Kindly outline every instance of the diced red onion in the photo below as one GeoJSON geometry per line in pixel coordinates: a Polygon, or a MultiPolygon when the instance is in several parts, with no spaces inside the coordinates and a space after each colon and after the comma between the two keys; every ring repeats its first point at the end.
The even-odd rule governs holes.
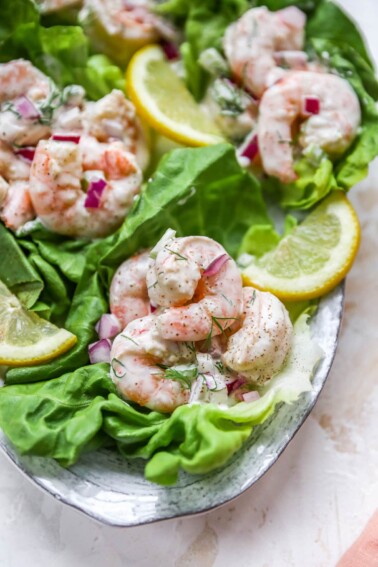
{"type": "Polygon", "coordinates": [[[95,209],[99,208],[102,194],[107,184],[105,180],[101,178],[97,180],[93,180],[89,183],[86,198],[84,204],[85,208],[91,208],[95,209]]]}
{"type": "Polygon", "coordinates": [[[251,392],[247,392],[242,395],[243,401],[249,403],[258,400],[260,397],[259,393],[256,391],[249,391],[251,392]]]}
{"type": "Polygon", "coordinates": [[[157,307],[151,303],[150,304],[150,312],[153,313],[157,310],[157,307]]]}
{"type": "Polygon", "coordinates": [[[319,114],[320,110],[320,102],[318,98],[314,96],[306,96],[304,102],[304,109],[305,113],[313,115],[315,115],[319,114]]]}
{"type": "Polygon", "coordinates": [[[245,384],[245,379],[243,378],[238,378],[238,379],[226,384],[227,390],[229,395],[235,391],[237,389],[245,384]]]}
{"type": "Polygon", "coordinates": [[[72,142],[76,144],[78,144],[80,140],[81,136],[79,134],[71,133],[57,133],[52,135],[52,140],[57,141],[68,142],[72,142]]]}
{"type": "Polygon", "coordinates": [[[32,162],[34,158],[35,152],[35,147],[24,147],[15,150],[15,154],[21,157],[27,161],[32,162]]]}
{"type": "Polygon", "coordinates": [[[242,157],[246,157],[252,161],[258,153],[259,152],[258,139],[257,135],[254,135],[252,138],[243,149],[240,154],[242,157]]]}
{"type": "Polygon", "coordinates": [[[28,119],[38,119],[41,115],[38,109],[34,104],[28,97],[24,96],[20,96],[15,100],[14,105],[16,110],[23,118],[28,119]]]}
{"type": "Polygon", "coordinates": [[[167,41],[162,41],[160,44],[166,56],[169,61],[179,59],[180,55],[177,45],[175,43],[167,41]]]}
{"type": "Polygon", "coordinates": [[[205,270],[203,273],[203,276],[210,277],[216,275],[230,258],[227,254],[223,254],[213,260],[205,270]]]}
{"type": "Polygon", "coordinates": [[[112,314],[109,313],[102,315],[100,319],[97,323],[95,327],[97,333],[100,339],[108,339],[112,338],[118,334],[122,330],[121,325],[117,317],[112,314]]]}
{"type": "Polygon", "coordinates": [[[92,364],[102,362],[106,362],[110,363],[110,359],[111,343],[109,339],[101,339],[94,343],[93,343],[88,346],[88,352],[91,365],[92,364]]]}

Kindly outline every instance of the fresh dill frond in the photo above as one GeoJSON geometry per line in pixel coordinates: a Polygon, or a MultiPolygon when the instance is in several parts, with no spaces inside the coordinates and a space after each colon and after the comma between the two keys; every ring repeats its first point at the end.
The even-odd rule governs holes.
{"type": "Polygon", "coordinates": [[[178,257],[179,261],[180,260],[188,261],[188,258],[175,251],[171,250],[171,249],[166,247],[166,250],[172,254],[178,257]]]}
{"type": "MultiPolygon", "coordinates": [[[[197,379],[198,373],[198,368],[196,367],[186,369],[178,370],[174,368],[169,368],[165,367],[164,378],[166,379],[173,380],[179,382],[182,387],[186,389],[190,389],[192,385],[193,380],[197,379]]],[[[163,365],[157,365],[160,367],[163,365]]]]}
{"type": "Polygon", "coordinates": [[[130,337],[126,335],[122,334],[121,335],[122,337],[130,341],[136,345],[137,346],[139,346],[137,342],[130,337]]]}
{"type": "Polygon", "coordinates": [[[248,303],[249,305],[253,305],[256,299],[256,290],[254,290],[251,298],[248,303]]]}

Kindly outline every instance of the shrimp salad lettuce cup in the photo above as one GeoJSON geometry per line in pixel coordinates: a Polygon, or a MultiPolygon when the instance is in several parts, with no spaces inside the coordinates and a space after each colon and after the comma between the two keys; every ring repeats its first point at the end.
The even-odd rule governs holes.
{"type": "MultiPolygon", "coordinates": [[[[373,122],[376,117],[374,98],[378,91],[371,64],[357,29],[339,9],[329,2],[293,3],[269,1],[252,7],[242,0],[222,1],[215,13],[212,2],[95,2],[37,2],[18,0],[17,22],[11,17],[9,3],[0,0],[0,19],[5,23],[0,42],[0,289],[0,360],[6,385],[0,389],[0,426],[20,453],[52,457],[65,467],[74,464],[83,452],[108,447],[125,456],[146,459],[145,478],[163,484],[174,484],[180,469],[201,475],[225,464],[249,437],[254,426],[268,418],[280,402],[292,403],[311,388],[311,377],[323,353],[311,337],[308,319],[316,308],[316,298],[338,282],[350,267],[358,245],[358,223],[347,200],[336,191],[299,224],[293,216],[286,217],[284,235],[277,233],[267,211],[265,196],[278,197],[281,204],[308,209],[333,190],[345,190],[361,178],[378,148],[373,122]],[[122,71],[133,52],[152,42],[161,42],[173,69],[216,122],[227,142],[200,148],[181,147],[162,153],[158,131],[152,134],[123,90],[122,71]],[[251,268],[239,269],[253,259],[271,276],[290,264],[293,253],[304,273],[291,275],[290,288],[305,286],[301,302],[283,304],[268,288],[251,281],[251,268]],[[328,278],[308,291],[314,270],[328,278]],[[66,10],[74,6],[77,25],[67,25],[66,10]],[[342,42],[345,31],[349,33],[349,47],[342,42]],[[331,13],[335,27],[326,25],[331,13]]],[[[204,112],[191,98],[191,110],[204,112]]]]}
{"type": "Polygon", "coordinates": [[[184,0],[160,4],[159,13],[172,17],[184,27],[187,36],[180,47],[187,85],[197,100],[201,100],[224,134],[238,146],[240,155],[262,179],[263,186],[283,207],[309,209],[334,189],[346,191],[366,176],[369,164],[377,153],[376,104],[378,90],[372,62],[357,28],[340,8],[328,0],[292,1],[272,0],[249,2],[242,0],[215,2],[210,0],[188,2],[184,0]]]}

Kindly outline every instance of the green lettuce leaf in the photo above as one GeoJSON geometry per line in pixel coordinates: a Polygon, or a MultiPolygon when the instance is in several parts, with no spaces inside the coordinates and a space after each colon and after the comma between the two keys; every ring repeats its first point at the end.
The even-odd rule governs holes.
{"type": "Polygon", "coordinates": [[[81,368],[74,372],[46,382],[27,385],[6,386],[0,390],[0,426],[20,453],[54,457],[65,467],[76,462],[82,452],[110,444],[115,442],[123,456],[149,459],[145,472],[147,480],[166,485],[175,483],[180,469],[196,474],[206,473],[225,464],[248,438],[254,426],[261,423],[269,417],[279,402],[293,403],[302,393],[311,390],[311,375],[322,354],[320,348],[312,341],[307,323],[308,315],[302,315],[295,324],[292,349],[285,366],[269,383],[260,389],[261,398],[253,403],[242,402],[231,408],[225,409],[212,405],[193,404],[179,407],[169,416],[154,412],[139,411],[116,396],[114,387],[108,375],[108,365],[99,364],[81,368]]]}
{"type": "Polygon", "coordinates": [[[106,401],[108,394],[114,390],[108,377],[107,364],[81,368],[71,374],[65,374],[58,379],[26,386],[22,385],[0,388],[0,426],[21,453],[53,457],[67,465],[76,461],[82,451],[97,448],[106,442],[106,437],[101,435],[102,419],[101,411],[106,401]]]}
{"type": "Polygon", "coordinates": [[[29,263],[26,256],[21,249],[16,239],[10,231],[6,229],[0,221],[0,280],[9,288],[11,292],[17,295],[25,307],[29,308],[33,306],[39,297],[44,285],[42,280],[35,268],[29,263]]]}
{"type": "Polygon", "coordinates": [[[40,23],[40,15],[32,0],[0,0],[0,61],[4,62],[21,57],[29,59],[35,65],[54,80],[58,86],[65,86],[71,84],[80,84],[85,88],[90,98],[97,99],[109,93],[112,88],[123,88],[124,84],[122,71],[104,56],[94,57],[89,57],[89,43],[81,27],[62,25],[46,27],[40,23]]]}
{"type": "MultiPolygon", "coordinates": [[[[357,53],[362,57],[373,71],[374,67],[366,48],[363,37],[356,25],[341,8],[334,3],[328,0],[318,0],[316,3],[316,9],[312,14],[307,24],[306,35],[310,38],[320,38],[331,41],[333,45],[343,46],[348,45],[357,53]]],[[[297,5],[300,3],[292,2],[297,5]]]]}
{"type": "Polygon", "coordinates": [[[115,268],[127,257],[139,249],[154,245],[168,227],[177,231],[178,235],[205,235],[220,242],[232,256],[236,255],[242,238],[251,225],[272,224],[267,212],[258,181],[238,164],[233,146],[229,144],[221,144],[197,149],[177,149],[170,152],[162,159],[159,166],[133,210],[126,220],[101,264],[115,268]]]}

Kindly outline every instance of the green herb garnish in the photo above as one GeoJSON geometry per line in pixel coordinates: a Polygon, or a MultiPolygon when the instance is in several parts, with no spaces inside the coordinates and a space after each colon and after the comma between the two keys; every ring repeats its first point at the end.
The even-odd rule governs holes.
{"type": "Polygon", "coordinates": [[[165,249],[168,251],[172,254],[178,257],[180,259],[178,260],[183,260],[188,261],[188,259],[189,258],[185,257],[177,252],[172,250],[168,248],[165,249]]]}
{"type": "Polygon", "coordinates": [[[198,373],[198,368],[196,367],[185,369],[178,370],[177,368],[170,367],[160,364],[156,365],[164,371],[164,375],[162,376],[166,379],[173,380],[179,382],[181,386],[185,389],[190,389],[192,385],[193,380],[197,379],[198,373]]]}
{"type": "Polygon", "coordinates": [[[126,374],[126,368],[125,366],[119,359],[113,358],[111,362],[111,366],[113,371],[115,375],[118,379],[122,379],[126,374]],[[124,369],[124,372],[120,371],[120,367],[124,369]],[[118,369],[117,367],[118,364],[118,369]]]}

